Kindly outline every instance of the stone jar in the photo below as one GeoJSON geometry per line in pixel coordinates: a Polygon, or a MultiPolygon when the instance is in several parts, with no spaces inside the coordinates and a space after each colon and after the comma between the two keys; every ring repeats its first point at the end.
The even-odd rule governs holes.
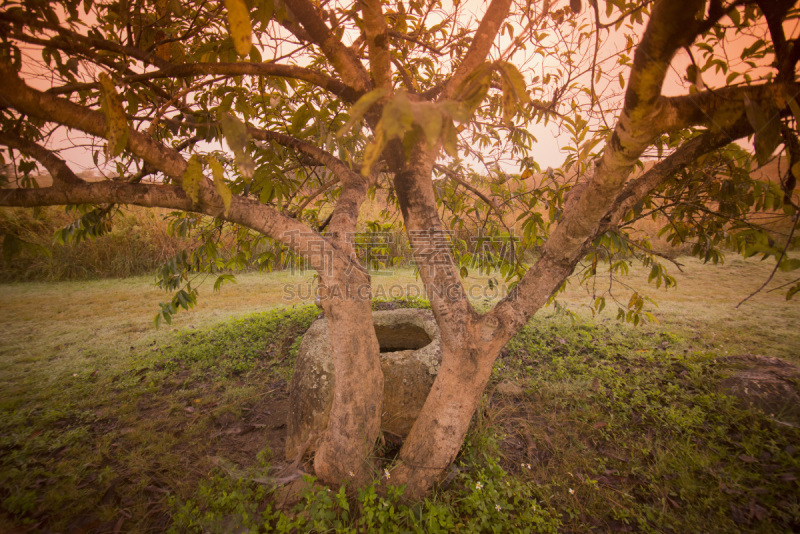
{"type": "MultiPolygon", "coordinates": [[[[383,431],[402,437],[407,435],[416,419],[432,386],[441,361],[441,342],[437,324],[430,310],[408,308],[373,312],[373,321],[380,348],[381,365],[384,377],[384,400],[381,427],[383,431]]],[[[326,427],[333,398],[334,367],[331,354],[327,319],[321,318],[314,321],[301,342],[290,387],[290,404],[287,425],[286,460],[297,458],[308,441],[307,453],[315,450],[317,440],[326,427]]]]}

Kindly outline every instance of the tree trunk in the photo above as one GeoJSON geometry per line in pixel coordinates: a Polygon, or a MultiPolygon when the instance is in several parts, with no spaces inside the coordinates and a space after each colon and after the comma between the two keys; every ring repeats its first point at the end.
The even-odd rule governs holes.
{"type": "Polygon", "coordinates": [[[319,479],[328,484],[338,484],[351,479],[357,487],[368,483],[374,474],[368,459],[372,454],[380,429],[384,385],[379,356],[379,347],[372,321],[370,281],[368,275],[353,268],[355,272],[347,275],[342,268],[331,276],[320,277],[320,300],[329,324],[330,340],[334,366],[334,396],[327,429],[323,435],[314,459],[314,470],[319,479]]]}
{"type": "Polygon", "coordinates": [[[405,498],[418,499],[427,495],[433,484],[439,481],[458,453],[466,435],[472,418],[479,405],[482,394],[490,378],[493,364],[507,339],[505,335],[492,333],[495,329],[488,327],[479,319],[465,329],[470,333],[459,348],[443,347],[442,365],[421,412],[404,443],[399,455],[399,463],[391,474],[391,483],[399,485],[406,484],[405,498]]]}

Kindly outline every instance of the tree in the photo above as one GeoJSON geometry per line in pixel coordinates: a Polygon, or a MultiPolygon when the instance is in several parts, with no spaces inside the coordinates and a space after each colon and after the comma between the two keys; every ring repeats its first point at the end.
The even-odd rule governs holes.
{"type": "MultiPolygon", "coordinates": [[[[203,214],[241,228],[241,247],[265,235],[305,260],[318,274],[321,304],[329,321],[335,370],[335,394],[329,422],[313,461],[318,478],[334,484],[354,473],[359,484],[371,477],[368,459],[379,433],[383,386],[377,338],[371,327],[370,272],[359,262],[353,239],[362,203],[379,188],[397,203],[443,339],[442,365],[431,392],[391,472],[391,484],[406,484],[409,498],[424,495],[456,457],[501,348],[555,294],[583,259],[594,274],[598,261],[613,261],[616,253],[636,254],[652,266],[654,281],[671,281],[657,255],[628,231],[635,220],[658,213],[670,240],[695,240],[694,254],[716,261],[721,246],[776,259],[776,269],[799,267],[785,252],[795,245],[798,207],[792,194],[800,168],[796,66],[800,53],[796,36],[786,34],[799,12],[788,0],[724,0],[567,2],[494,0],[486,4],[364,0],[353,5],[302,0],[235,0],[183,3],[170,0],[64,1],[7,2],[0,13],[2,142],[16,164],[17,182],[0,190],[0,206],[78,205],[84,215],[70,233],[77,238],[102,232],[115,204],[133,204],[203,214]],[[514,287],[493,309],[481,313],[471,304],[461,280],[463,261],[447,247],[430,247],[446,241],[448,226],[478,220],[488,231],[509,236],[508,211],[519,214],[522,247],[537,247],[538,260],[527,266],[519,253],[499,265],[514,287]],[[104,157],[114,165],[113,177],[96,183],[82,180],[59,154],[66,130],[87,133],[93,144],[105,140],[104,157]],[[552,122],[570,134],[573,152],[551,177],[531,187],[529,177],[538,170],[533,126],[552,122]],[[758,163],[767,162],[780,146],[790,162],[780,184],[760,182],[750,177],[750,157],[733,141],[753,135],[758,163]],[[791,231],[780,240],[753,223],[747,215],[764,209],[792,219],[791,231]],[[664,97],[663,88],[679,56],[688,60],[686,94],[664,97]],[[39,164],[51,174],[53,184],[38,188],[33,172],[39,164]]],[[[165,285],[178,290],[189,264],[215,259],[212,246],[164,271],[165,285]]],[[[197,291],[185,286],[162,311],[161,318],[192,303],[197,291]]],[[[642,297],[635,293],[622,316],[639,322],[642,297]]],[[[10,252],[20,244],[7,234],[3,248],[10,252]]]]}

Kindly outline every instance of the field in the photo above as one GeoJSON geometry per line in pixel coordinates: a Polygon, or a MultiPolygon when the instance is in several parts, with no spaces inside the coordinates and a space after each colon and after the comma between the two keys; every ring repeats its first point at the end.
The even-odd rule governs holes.
{"type": "MultiPolygon", "coordinates": [[[[665,291],[646,286],[646,271],[634,267],[624,283],[642,290],[659,304],[649,309],[660,322],[637,327],[617,322],[615,304],[594,318],[587,310],[587,291],[574,283],[558,298],[577,313],[573,318],[546,308],[506,348],[452,476],[425,504],[405,505],[392,496],[366,492],[357,504],[309,485],[304,501],[289,505],[279,487],[287,382],[300,336],[320,310],[311,305],[312,277],[288,273],[246,273],[217,293],[204,284],[198,307],[157,330],[152,326],[158,302],[168,299],[147,277],[47,283],[35,282],[0,285],[3,318],[0,343],[0,531],[119,532],[274,530],[314,531],[355,528],[373,532],[393,524],[402,531],[467,531],[514,530],[686,532],[787,531],[800,529],[800,433],[793,413],[766,413],[750,409],[724,393],[723,381],[749,361],[737,357],[760,354],[800,364],[800,306],[777,292],[763,292],[735,308],[770,275],[770,263],[735,259],[718,268],[680,257],[685,272],[674,272],[679,288],[665,291]],[[500,383],[517,385],[519,394],[503,395],[500,383]]],[[[391,298],[418,287],[412,270],[403,269],[373,277],[377,296],[391,298]]],[[[625,307],[632,290],[618,286],[619,299],[625,307]]],[[[486,288],[486,277],[470,277],[468,284],[486,288]]],[[[767,289],[792,280],[780,272],[767,289]]]]}

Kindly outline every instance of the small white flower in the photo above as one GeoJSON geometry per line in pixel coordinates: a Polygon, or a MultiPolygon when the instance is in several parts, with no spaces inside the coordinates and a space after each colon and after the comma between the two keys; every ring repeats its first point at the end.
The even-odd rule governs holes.
{"type": "Polygon", "coordinates": [[[572,496],[575,493],[573,489],[571,488],[569,488],[569,492],[572,496]]]}
{"type": "Polygon", "coordinates": [[[78,374],[77,373],[73,373],[72,377],[73,376],[74,377],[78,377],[78,374]]]}
{"type": "Polygon", "coordinates": [[[501,510],[501,506],[498,504],[496,504],[495,507],[496,510],[499,511],[501,510]]]}
{"type": "Polygon", "coordinates": [[[388,469],[384,469],[384,475],[387,480],[390,479],[391,476],[389,471],[388,469]]]}
{"type": "Polygon", "coordinates": [[[355,475],[353,471],[350,471],[349,474],[350,477],[355,477],[355,475]]]}
{"type": "Polygon", "coordinates": [[[476,483],[476,488],[477,490],[481,490],[483,487],[483,485],[480,481],[476,483]]]}

